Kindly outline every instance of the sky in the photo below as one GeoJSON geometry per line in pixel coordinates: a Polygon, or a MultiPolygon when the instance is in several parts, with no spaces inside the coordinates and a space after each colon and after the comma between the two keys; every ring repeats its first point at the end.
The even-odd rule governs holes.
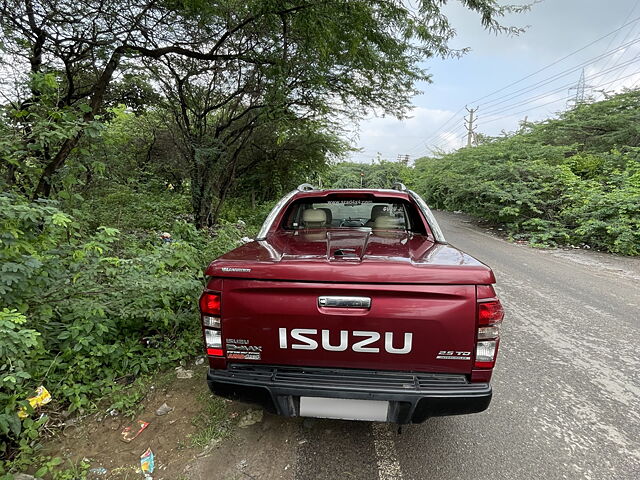
{"type": "Polygon", "coordinates": [[[465,116],[469,115],[465,108],[477,108],[475,132],[493,136],[517,130],[522,120],[537,121],[552,117],[565,109],[575,97],[583,68],[585,77],[585,95],[597,99],[603,99],[603,90],[609,93],[619,91],[626,87],[640,87],[640,0],[543,0],[526,13],[504,17],[501,24],[528,28],[519,36],[497,35],[483,29],[478,16],[462,7],[458,2],[450,2],[444,9],[457,33],[450,45],[455,48],[468,47],[472,50],[460,59],[433,59],[424,64],[432,78],[432,83],[417,85],[422,93],[413,99],[414,109],[404,121],[372,115],[353,128],[356,146],[361,150],[351,155],[350,160],[369,163],[376,158],[395,160],[401,155],[409,155],[411,160],[440,151],[450,151],[466,144],[465,116]]]}

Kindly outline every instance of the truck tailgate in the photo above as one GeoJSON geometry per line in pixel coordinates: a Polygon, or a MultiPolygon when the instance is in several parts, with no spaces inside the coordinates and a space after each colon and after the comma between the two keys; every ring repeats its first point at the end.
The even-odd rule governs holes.
{"type": "Polygon", "coordinates": [[[225,278],[222,282],[222,337],[228,362],[256,364],[336,367],[427,372],[471,373],[475,337],[476,295],[475,285],[346,284],[285,281],[271,281],[225,278]],[[362,297],[370,299],[370,307],[328,307],[319,304],[319,297],[362,297]]]}

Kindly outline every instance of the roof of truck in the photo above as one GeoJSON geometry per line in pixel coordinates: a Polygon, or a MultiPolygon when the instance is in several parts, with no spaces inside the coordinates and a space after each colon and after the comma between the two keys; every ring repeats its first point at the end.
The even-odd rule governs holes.
{"type": "Polygon", "coordinates": [[[387,197],[408,199],[409,195],[407,191],[403,191],[394,189],[368,189],[362,188],[360,189],[318,189],[299,191],[294,195],[295,198],[322,197],[339,194],[372,194],[375,196],[382,196],[387,197]]]}

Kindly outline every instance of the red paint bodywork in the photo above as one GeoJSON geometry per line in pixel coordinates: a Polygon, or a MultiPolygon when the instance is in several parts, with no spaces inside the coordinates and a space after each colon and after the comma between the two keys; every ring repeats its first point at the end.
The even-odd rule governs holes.
{"type": "MultiPolygon", "coordinates": [[[[427,235],[391,231],[377,232],[366,229],[329,228],[289,231],[280,228],[286,204],[264,240],[250,242],[214,260],[205,271],[210,278],[206,289],[222,293],[222,328],[223,346],[227,339],[241,339],[262,348],[260,360],[232,360],[252,364],[287,365],[466,374],[474,381],[490,381],[491,369],[473,369],[476,336],[478,300],[496,298],[492,285],[496,280],[490,268],[449,244],[436,242],[426,220],[427,235]],[[392,332],[396,343],[401,345],[405,332],[413,333],[411,353],[391,354],[382,349],[384,341],[378,341],[379,353],[355,352],[350,348],[345,351],[297,350],[279,348],[278,328],[295,329],[316,329],[319,344],[321,330],[330,330],[332,344],[339,343],[339,331],[367,331],[392,332]],[[318,297],[325,295],[363,296],[371,298],[371,308],[325,308],[318,305],[318,297]],[[470,360],[440,360],[435,358],[441,350],[473,352],[470,360]],[[333,251],[349,248],[356,254],[348,258],[335,257],[333,251]]],[[[300,198],[350,194],[361,195],[362,191],[299,192],[289,203],[300,198]]],[[[407,193],[385,191],[378,196],[400,198],[413,203],[407,193]]],[[[226,368],[226,359],[209,357],[212,368],[226,368]]],[[[377,195],[368,190],[367,195],[377,195]]]]}
{"type": "Polygon", "coordinates": [[[305,231],[280,231],[269,235],[266,240],[251,242],[224,255],[212,263],[206,271],[206,275],[229,278],[252,278],[268,280],[331,282],[392,283],[419,284],[495,284],[495,278],[489,268],[472,257],[450,245],[436,243],[425,236],[402,232],[387,231],[382,234],[370,233],[366,230],[346,231],[342,229],[318,229],[305,231]],[[342,258],[333,256],[331,252],[346,248],[356,249],[357,258],[342,258]],[[251,275],[241,272],[223,272],[223,268],[244,268],[251,268],[251,275]]]}

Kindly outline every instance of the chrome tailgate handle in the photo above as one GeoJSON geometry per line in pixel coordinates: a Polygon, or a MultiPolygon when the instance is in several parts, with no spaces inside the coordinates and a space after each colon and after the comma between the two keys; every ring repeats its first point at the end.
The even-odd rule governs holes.
{"type": "Polygon", "coordinates": [[[371,304],[371,298],[367,297],[347,296],[320,296],[318,299],[318,305],[321,307],[352,308],[370,308],[371,304]]]}

